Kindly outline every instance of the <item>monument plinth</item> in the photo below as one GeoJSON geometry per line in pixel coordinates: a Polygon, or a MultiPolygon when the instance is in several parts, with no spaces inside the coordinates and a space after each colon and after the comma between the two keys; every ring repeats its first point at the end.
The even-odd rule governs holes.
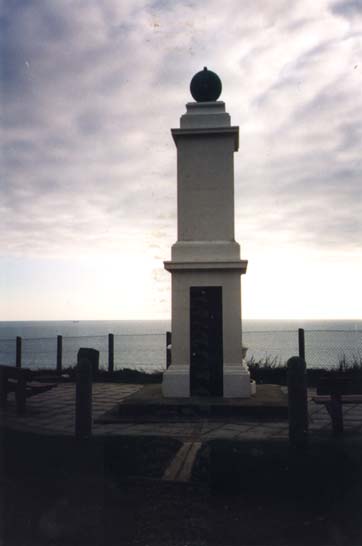
{"type": "Polygon", "coordinates": [[[191,102],[186,105],[186,113],[180,118],[180,127],[171,130],[177,149],[177,206],[178,210],[177,239],[171,250],[171,260],[163,264],[172,275],[172,364],[164,375],[162,389],[165,397],[213,396],[236,397],[247,397],[251,396],[250,377],[247,367],[242,364],[241,295],[240,275],[246,272],[247,260],[240,260],[240,247],[234,238],[234,178],[233,155],[238,149],[238,127],[232,126],[224,102],[217,100],[221,91],[221,83],[217,75],[205,69],[194,76],[191,85],[191,92],[198,102],[191,102]]]}

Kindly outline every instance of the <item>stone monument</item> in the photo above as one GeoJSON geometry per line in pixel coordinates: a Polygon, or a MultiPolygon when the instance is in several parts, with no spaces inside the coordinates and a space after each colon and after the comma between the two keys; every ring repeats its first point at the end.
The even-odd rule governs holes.
{"type": "Polygon", "coordinates": [[[247,261],[240,259],[240,247],[234,238],[234,180],[233,155],[238,149],[238,127],[231,125],[229,115],[225,110],[225,103],[218,100],[222,87],[219,76],[205,68],[192,78],[190,89],[195,102],[186,103],[186,113],[180,118],[180,127],[171,130],[177,149],[177,242],[172,246],[171,261],[164,262],[165,269],[172,274],[172,363],[164,375],[162,389],[164,397],[216,396],[231,398],[249,397],[251,393],[250,375],[246,365],[242,363],[241,299],[241,274],[246,273],[247,261]]]}

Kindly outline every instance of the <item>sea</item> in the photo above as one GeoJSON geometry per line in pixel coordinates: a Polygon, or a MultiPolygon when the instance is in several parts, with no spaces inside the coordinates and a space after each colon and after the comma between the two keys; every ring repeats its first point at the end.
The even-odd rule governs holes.
{"type": "MultiPolygon", "coordinates": [[[[84,320],[69,320],[67,321],[0,321],[0,364],[15,365],[16,359],[16,336],[22,337],[22,366],[34,369],[52,369],[56,368],[57,336],[63,335],[63,367],[76,365],[78,350],[82,347],[90,347],[100,351],[100,367],[107,368],[108,362],[108,334],[114,334],[114,369],[131,368],[150,372],[166,368],[166,333],[171,327],[171,322],[166,320],[150,320],[146,321],[130,320],[84,320]]],[[[242,344],[247,347],[246,360],[264,363],[285,363],[290,357],[298,354],[298,329],[303,328],[305,332],[305,351],[307,366],[311,368],[319,367],[334,368],[342,361],[350,363],[362,363],[362,320],[243,320],[242,344]]]]}

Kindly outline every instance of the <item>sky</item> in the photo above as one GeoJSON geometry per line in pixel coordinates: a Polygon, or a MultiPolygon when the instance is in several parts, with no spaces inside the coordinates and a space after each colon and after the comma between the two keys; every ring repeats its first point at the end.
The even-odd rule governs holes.
{"type": "Polygon", "coordinates": [[[235,155],[235,231],[243,259],[249,260],[247,274],[242,277],[242,306],[245,319],[362,319],[362,0],[222,0],[58,0],[3,0],[0,18],[1,75],[0,282],[0,320],[169,319],[171,275],[163,269],[163,260],[170,260],[170,248],[176,239],[176,149],[170,133],[192,98],[188,86],[193,75],[205,66],[219,74],[223,85],[222,95],[233,124],[240,127],[240,149],[235,155]]]}

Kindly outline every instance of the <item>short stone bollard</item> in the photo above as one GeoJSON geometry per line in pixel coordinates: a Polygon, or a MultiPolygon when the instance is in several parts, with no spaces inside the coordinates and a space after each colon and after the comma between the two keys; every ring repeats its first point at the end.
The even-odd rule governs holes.
{"type": "Polygon", "coordinates": [[[289,440],[291,447],[298,448],[303,448],[307,446],[308,438],[308,413],[307,394],[306,365],[305,360],[299,357],[293,357],[288,360],[287,365],[288,404],[289,434],[289,440]]]}
{"type": "Polygon", "coordinates": [[[91,437],[92,431],[92,382],[94,362],[90,357],[95,356],[93,352],[98,353],[98,360],[99,358],[99,352],[92,349],[85,349],[81,348],[78,353],[78,357],[76,375],[76,395],[75,428],[75,435],[77,439],[86,439],[91,437]]]}
{"type": "Polygon", "coordinates": [[[92,372],[93,379],[95,379],[97,374],[99,370],[99,351],[91,348],[80,348],[78,352],[78,359],[80,354],[82,358],[83,358],[88,360],[91,364],[92,372]]]}

